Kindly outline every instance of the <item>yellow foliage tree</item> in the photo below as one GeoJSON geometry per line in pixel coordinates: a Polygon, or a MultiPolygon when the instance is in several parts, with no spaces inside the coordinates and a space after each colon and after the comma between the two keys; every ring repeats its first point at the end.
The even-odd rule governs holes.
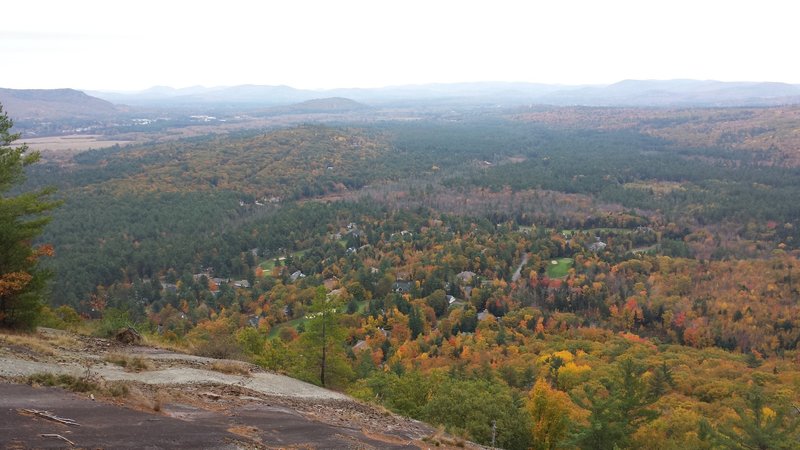
{"type": "Polygon", "coordinates": [[[551,387],[548,382],[541,377],[535,384],[530,393],[525,406],[532,419],[533,450],[552,450],[558,448],[567,437],[570,430],[570,424],[580,417],[578,411],[568,395],[551,387]]]}

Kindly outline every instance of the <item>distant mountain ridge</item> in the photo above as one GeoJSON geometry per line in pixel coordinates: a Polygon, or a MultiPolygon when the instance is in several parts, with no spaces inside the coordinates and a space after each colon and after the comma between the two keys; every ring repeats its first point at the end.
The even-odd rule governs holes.
{"type": "Polygon", "coordinates": [[[566,92],[562,91],[538,98],[539,102],[559,105],[617,106],[763,106],[800,103],[800,86],[783,83],[767,82],[728,82],[693,80],[625,80],[608,86],[600,87],[586,87],[566,92]]]}
{"type": "Polygon", "coordinates": [[[82,119],[101,117],[105,117],[119,113],[120,109],[110,102],[87,94],[81,91],[73,89],[27,89],[21,90],[0,88],[0,102],[7,113],[16,120],[48,120],[69,118],[82,119]]]}
{"type": "Polygon", "coordinates": [[[270,108],[269,112],[275,114],[298,114],[321,113],[337,113],[357,111],[371,108],[369,106],[347,98],[339,97],[331,97],[329,98],[320,98],[289,105],[270,108]]]}
{"type": "Polygon", "coordinates": [[[184,106],[201,104],[255,106],[272,106],[285,105],[329,97],[341,97],[368,104],[442,101],[479,103],[608,106],[762,106],[800,103],[800,85],[772,82],[724,82],[709,80],[626,80],[606,86],[573,86],[532,83],[490,82],[412,85],[377,88],[347,88],[324,90],[306,90],[283,86],[247,85],[205,88],[196,86],[182,89],[156,87],[136,93],[112,93],[91,91],[93,95],[115,103],[138,105],[163,105],[184,106]]]}
{"type": "Polygon", "coordinates": [[[357,88],[322,90],[306,90],[283,86],[246,85],[208,88],[197,86],[178,89],[160,86],[137,92],[121,93],[88,91],[91,95],[75,89],[0,89],[0,103],[14,120],[42,122],[65,119],[90,120],[117,117],[121,114],[146,108],[184,108],[191,110],[206,108],[241,109],[268,109],[275,114],[328,113],[349,112],[377,106],[422,106],[426,104],[507,106],[522,105],[662,107],[699,107],[770,106],[800,104],[800,85],[770,82],[725,82],[706,80],[626,80],[606,86],[574,86],[527,83],[488,82],[414,85],[379,88],[357,88]]]}

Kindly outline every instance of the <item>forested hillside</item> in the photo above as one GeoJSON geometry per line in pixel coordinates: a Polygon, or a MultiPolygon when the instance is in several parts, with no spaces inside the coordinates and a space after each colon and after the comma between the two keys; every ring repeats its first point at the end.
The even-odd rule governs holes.
{"type": "Polygon", "coordinates": [[[755,132],[732,132],[748,117],[756,123],[797,112],[793,109],[733,110],[548,109],[480,111],[449,119],[304,126],[86,152],[70,161],[33,166],[26,187],[56,185],[65,201],[41,239],[54,245],[52,304],[43,317],[48,326],[69,326],[70,309],[107,326],[129,322],[156,339],[212,356],[239,357],[445,427],[478,442],[512,448],[796,448],[800,391],[800,282],[796,273],[800,235],[800,173],[789,143],[791,121],[773,121],[775,145],[755,132]],[[714,139],[683,131],[703,119],[711,130],[727,130],[714,139]]]}

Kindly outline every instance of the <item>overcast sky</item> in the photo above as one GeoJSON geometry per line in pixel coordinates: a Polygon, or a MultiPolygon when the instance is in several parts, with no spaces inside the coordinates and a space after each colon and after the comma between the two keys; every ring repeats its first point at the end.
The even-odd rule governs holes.
{"type": "Polygon", "coordinates": [[[249,84],[288,85],[299,88],[369,87],[436,82],[519,81],[566,84],[607,84],[626,79],[662,79],[685,78],[731,81],[776,81],[800,83],[800,59],[798,55],[800,2],[768,0],[618,0],[479,1],[411,0],[295,0],[151,1],[18,0],[3,3],[0,25],[0,87],[135,90],[157,85],[177,87],[249,84]]]}

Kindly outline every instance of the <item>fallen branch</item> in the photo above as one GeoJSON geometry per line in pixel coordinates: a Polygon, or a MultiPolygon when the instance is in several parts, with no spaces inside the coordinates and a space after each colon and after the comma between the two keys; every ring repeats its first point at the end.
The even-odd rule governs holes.
{"type": "Polygon", "coordinates": [[[22,411],[26,413],[31,414],[50,420],[71,426],[81,426],[76,421],[72,419],[59,417],[48,411],[39,410],[31,409],[23,409],[22,411]]]}
{"type": "Polygon", "coordinates": [[[73,447],[77,446],[76,445],[75,443],[61,435],[57,434],[40,434],[41,437],[48,438],[55,438],[60,439],[68,443],[73,447]]]}

